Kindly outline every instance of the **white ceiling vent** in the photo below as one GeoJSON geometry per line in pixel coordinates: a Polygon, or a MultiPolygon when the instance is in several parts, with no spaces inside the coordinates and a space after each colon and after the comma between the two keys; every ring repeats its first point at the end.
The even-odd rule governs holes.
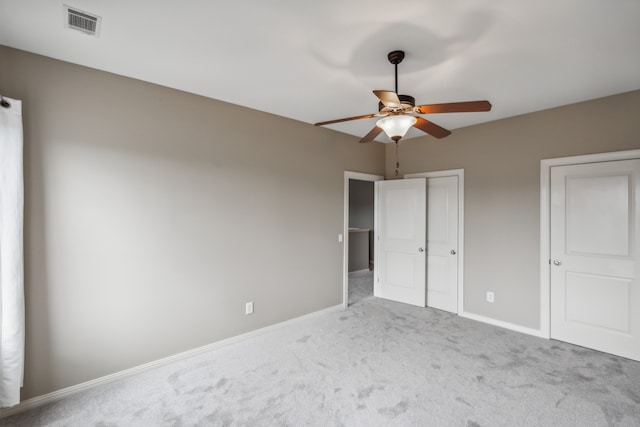
{"type": "Polygon", "coordinates": [[[66,5],[64,5],[64,20],[66,28],[74,29],[93,36],[98,37],[101,25],[101,17],[94,15],[88,13],[66,5]]]}

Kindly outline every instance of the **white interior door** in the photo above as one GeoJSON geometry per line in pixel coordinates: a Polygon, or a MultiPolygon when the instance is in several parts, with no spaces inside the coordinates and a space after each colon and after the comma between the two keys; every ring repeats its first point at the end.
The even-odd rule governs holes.
{"type": "Polygon", "coordinates": [[[376,280],[374,284],[374,296],[424,307],[426,302],[425,251],[426,217],[426,184],[423,178],[376,182],[376,228],[377,232],[376,265],[376,280]]]}
{"type": "Polygon", "coordinates": [[[640,290],[638,286],[640,213],[637,205],[640,201],[640,159],[551,167],[551,178],[551,338],[561,340],[640,361],[640,290]]]}
{"type": "Polygon", "coordinates": [[[457,313],[458,303],[458,176],[446,176],[442,177],[427,178],[427,306],[457,313]]]}

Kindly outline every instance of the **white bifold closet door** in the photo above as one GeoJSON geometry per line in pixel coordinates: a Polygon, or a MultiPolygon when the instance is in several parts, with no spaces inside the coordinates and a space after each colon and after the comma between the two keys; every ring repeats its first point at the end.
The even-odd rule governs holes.
{"type": "Polygon", "coordinates": [[[426,182],[424,178],[409,179],[375,182],[375,188],[377,196],[376,215],[377,246],[376,275],[374,285],[374,296],[423,307],[426,306],[426,182]]]}

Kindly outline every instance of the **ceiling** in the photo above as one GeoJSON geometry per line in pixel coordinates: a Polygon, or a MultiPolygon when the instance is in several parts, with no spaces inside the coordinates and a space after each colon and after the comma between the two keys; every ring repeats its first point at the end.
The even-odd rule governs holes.
{"type": "MultiPolygon", "coordinates": [[[[394,69],[387,59],[388,51],[403,49],[407,55],[399,67],[399,93],[414,95],[418,104],[488,99],[494,106],[489,113],[456,113],[426,116],[441,126],[452,129],[623,92],[640,89],[640,0],[395,0],[328,0],[311,2],[296,0],[195,1],[155,0],[66,0],[67,5],[102,17],[102,25],[98,38],[64,27],[62,0],[0,0],[0,44],[275,114],[308,123],[377,112],[377,101],[372,89],[394,90],[394,69]]],[[[376,124],[373,118],[329,126],[335,130],[362,137],[376,124]]],[[[406,138],[425,135],[413,128],[406,138]]]]}

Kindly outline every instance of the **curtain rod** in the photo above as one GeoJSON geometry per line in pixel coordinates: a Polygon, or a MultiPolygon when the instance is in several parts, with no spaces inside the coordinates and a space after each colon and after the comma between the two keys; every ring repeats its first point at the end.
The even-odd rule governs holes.
{"type": "Polygon", "coordinates": [[[0,106],[2,106],[4,108],[10,108],[11,106],[11,105],[8,101],[7,102],[1,94],[0,96],[0,106]]]}

